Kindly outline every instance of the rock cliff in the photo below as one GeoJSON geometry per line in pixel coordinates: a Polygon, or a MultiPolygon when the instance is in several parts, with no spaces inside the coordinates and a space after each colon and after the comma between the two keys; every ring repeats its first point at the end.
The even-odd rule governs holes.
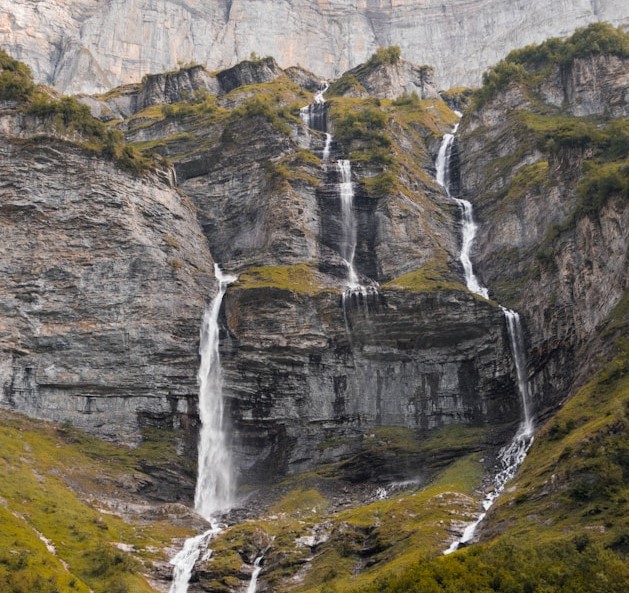
{"type": "Polygon", "coordinates": [[[522,51],[504,65],[520,63],[528,74],[508,76],[495,86],[475,109],[466,114],[461,126],[460,144],[462,193],[474,203],[481,226],[476,254],[477,267],[496,299],[523,312],[528,325],[531,356],[530,379],[540,401],[551,407],[607,359],[614,332],[604,330],[626,301],[628,244],[625,229],[629,219],[626,179],[627,110],[629,106],[626,94],[629,56],[622,52],[606,54],[564,56],[559,63],[540,52],[532,58],[522,51]]]}
{"type": "MultiPolygon", "coordinates": [[[[4,405],[39,417],[61,420],[118,441],[138,442],[145,427],[184,428],[183,437],[196,435],[195,376],[199,317],[212,292],[209,270],[214,260],[241,278],[226,294],[221,316],[223,361],[236,464],[245,481],[262,481],[345,457],[357,449],[366,431],[391,424],[425,435],[444,425],[507,427],[517,422],[520,410],[503,318],[497,306],[471,296],[460,282],[455,206],[432,180],[432,149],[455,117],[441,100],[407,96],[384,105],[374,98],[335,97],[325,109],[336,138],[329,158],[323,159],[324,134],[306,126],[297,114],[313,97],[293,80],[312,86],[312,77],[283,71],[271,60],[253,60],[211,76],[197,67],[146,79],[141,87],[126,87],[85,102],[132,142],[121,154],[142,150],[169,158],[178,185],[152,171],[132,175],[103,155],[91,152],[75,131],[53,133],[57,120],[35,112],[52,108],[35,93],[30,107],[10,106],[3,110],[6,236],[10,237],[3,291],[9,297],[3,365],[4,405]],[[353,157],[354,211],[357,223],[355,266],[364,290],[346,296],[347,264],[341,255],[344,241],[337,158],[353,157]],[[29,258],[18,256],[29,246],[29,258]]],[[[403,478],[408,468],[391,466],[388,476],[403,478]]]]}
{"type": "Polygon", "coordinates": [[[39,418],[68,422],[75,426],[124,443],[137,443],[144,427],[185,428],[190,414],[195,414],[198,327],[204,307],[214,290],[211,255],[196,219],[194,206],[163,178],[151,174],[141,177],[121,170],[112,161],[98,157],[73,142],[51,135],[49,120],[7,109],[0,111],[0,147],[2,234],[4,241],[0,286],[2,315],[0,381],[2,385],[1,404],[39,418]]]}
{"type": "Polygon", "coordinates": [[[31,66],[38,81],[45,82],[65,92],[101,92],[118,85],[140,80],[144,74],[160,72],[193,61],[214,69],[226,68],[255,54],[274,57],[283,67],[299,64],[325,78],[332,78],[365,61],[379,46],[400,45],[404,59],[420,64],[429,64],[436,68],[440,88],[477,84],[484,69],[502,58],[509,49],[541,41],[550,36],[566,36],[576,28],[598,20],[628,26],[628,17],[624,0],[582,0],[556,3],[551,10],[542,0],[515,4],[501,0],[458,0],[444,4],[441,0],[417,1],[345,0],[307,1],[213,0],[96,2],[92,0],[69,3],[58,1],[43,3],[3,0],[0,4],[0,46],[31,66]]]}

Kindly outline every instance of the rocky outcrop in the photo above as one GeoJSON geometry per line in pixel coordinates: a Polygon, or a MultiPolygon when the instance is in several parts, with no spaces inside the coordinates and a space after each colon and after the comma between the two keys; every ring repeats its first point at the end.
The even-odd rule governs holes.
{"type": "Polygon", "coordinates": [[[422,99],[433,99],[439,96],[435,84],[433,67],[428,66],[417,66],[404,60],[385,61],[381,63],[373,59],[345,73],[337,83],[339,94],[344,96],[365,97],[373,96],[384,99],[396,99],[404,95],[416,95],[422,99]]]}
{"type": "Polygon", "coordinates": [[[539,0],[516,6],[503,0],[459,0],[444,5],[442,0],[350,3],[346,0],[315,2],[240,0],[215,0],[211,2],[139,0],[100,3],[89,0],[74,2],[71,7],[64,2],[32,3],[24,1],[2,0],[0,7],[0,45],[33,68],[36,78],[66,92],[103,92],[115,86],[140,80],[144,74],[164,71],[191,60],[212,69],[225,68],[250,57],[251,53],[274,57],[283,68],[299,64],[324,78],[332,78],[364,61],[380,46],[399,45],[405,60],[434,66],[439,75],[440,88],[478,84],[482,71],[503,57],[510,49],[541,41],[550,36],[566,36],[579,26],[601,20],[627,26],[627,14],[624,0],[579,1],[559,4],[548,10],[548,4],[539,0]]]}
{"type": "Polygon", "coordinates": [[[209,95],[224,95],[241,86],[264,83],[278,78],[284,74],[271,57],[254,61],[245,61],[216,74],[209,73],[203,66],[195,65],[181,68],[173,72],[145,76],[141,83],[118,87],[103,95],[82,95],[78,97],[81,102],[89,106],[94,116],[103,120],[124,119],[151,106],[185,102],[190,103],[201,102],[209,95]]]}
{"type": "Polygon", "coordinates": [[[615,117],[628,117],[629,110],[629,59],[613,55],[595,55],[584,58],[575,59],[562,67],[556,65],[540,87],[540,93],[544,101],[575,116],[601,115],[615,117]]]}
{"type": "Polygon", "coordinates": [[[34,133],[46,133],[39,120],[10,111],[0,113],[1,225],[4,244],[1,260],[0,404],[35,417],[65,422],[123,443],[137,443],[144,427],[186,428],[196,413],[196,379],[198,328],[203,310],[214,290],[211,256],[190,201],[153,173],[139,177],[119,169],[114,163],[58,138],[34,140],[34,133]]]}

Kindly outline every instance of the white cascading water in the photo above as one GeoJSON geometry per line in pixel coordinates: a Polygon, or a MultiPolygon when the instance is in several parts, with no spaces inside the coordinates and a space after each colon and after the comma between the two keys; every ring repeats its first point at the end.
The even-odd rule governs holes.
{"type": "Polygon", "coordinates": [[[228,510],[233,502],[233,483],[231,469],[231,460],[224,421],[223,383],[219,352],[219,328],[218,319],[222,302],[228,285],[238,277],[224,274],[216,263],[214,267],[215,276],[219,283],[219,290],[204,313],[200,334],[200,365],[198,373],[199,391],[199,411],[201,422],[198,449],[198,474],[195,495],[195,510],[211,523],[210,529],[195,537],[187,539],[183,548],[170,562],[174,565],[173,578],[170,593],[186,593],[193,568],[203,549],[207,548],[208,543],[221,529],[215,516],[228,510]]]}
{"type": "Polygon", "coordinates": [[[300,109],[300,117],[307,127],[317,130],[325,133],[327,125],[327,116],[325,106],[325,100],[324,95],[329,87],[329,83],[325,81],[321,83],[321,87],[315,95],[313,104],[308,105],[300,109]]]}
{"type": "Polygon", "coordinates": [[[329,160],[330,156],[331,146],[332,140],[332,136],[329,132],[325,132],[326,139],[323,151],[322,159],[325,163],[329,160]]]}
{"type": "Polygon", "coordinates": [[[461,210],[462,216],[462,243],[459,257],[463,267],[466,284],[469,290],[488,299],[488,290],[480,284],[474,273],[470,256],[477,229],[477,226],[473,218],[472,206],[469,201],[451,196],[449,189],[449,163],[453,143],[458,124],[456,124],[452,133],[444,135],[438,154],[436,164],[437,181],[445,190],[448,196],[455,200],[461,210]]]}
{"type": "Polygon", "coordinates": [[[351,164],[349,160],[337,160],[337,167],[340,176],[339,189],[339,193],[341,202],[342,224],[342,242],[340,246],[342,256],[348,269],[347,286],[350,291],[356,289],[360,286],[354,264],[357,236],[357,226],[353,208],[354,192],[351,176],[351,164]]]}
{"type": "Polygon", "coordinates": [[[247,589],[247,593],[256,593],[257,583],[258,577],[262,569],[261,563],[264,558],[262,555],[255,559],[254,568],[249,585],[247,589]]]}
{"type": "Polygon", "coordinates": [[[222,301],[228,285],[237,280],[237,277],[223,274],[216,263],[214,269],[216,278],[219,282],[219,290],[204,315],[201,331],[200,353],[201,361],[198,376],[199,386],[199,408],[201,423],[198,458],[198,475],[195,493],[195,508],[199,514],[207,518],[229,509],[233,501],[233,487],[231,467],[231,457],[227,441],[227,435],[224,420],[223,379],[219,351],[219,331],[218,318],[222,301]]]}
{"type": "MultiPolygon", "coordinates": [[[[369,295],[377,294],[377,284],[365,286],[360,284],[359,278],[354,263],[357,241],[357,223],[354,210],[354,187],[352,181],[351,161],[345,159],[341,159],[336,162],[336,167],[339,174],[339,193],[341,204],[341,225],[340,254],[344,261],[347,269],[346,289],[342,296],[342,303],[346,328],[349,334],[348,305],[354,296],[357,303],[361,304],[365,314],[368,315],[368,301],[369,295]]],[[[333,139],[333,135],[327,132],[327,120],[324,95],[330,85],[325,81],[314,97],[314,103],[300,109],[300,116],[306,126],[325,133],[325,143],[322,154],[322,166],[327,170],[333,139]]]]}
{"type": "MultiPolygon", "coordinates": [[[[497,458],[499,469],[492,479],[492,488],[482,501],[483,512],[471,523],[466,526],[460,539],[454,541],[443,553],[448,554],[473,540],[477,528],[484,518],[486,513],[505,488],[506,484],[512,479],[525,458],[533,439],[534,427],[531,415],[530,398],[526,369],[526,359],[522,329],[519,316],[516,312],[501,306],[506,322],[512,354],[516,370],[518,387],[522,408],[522,421],[512,441],[500,450],[497,458]]],[[[450,190],[450,159],[454,137],[458,128],[456,123],[452,133],[444,135],[436,161],[436,180],[445,190],[448,196],[456,201],[462,211],[462,242],[460,258],[464,271],[467,289],[487,299],[488,291],[479,281],[474,272],[470,256],[477,228],[473,219],[472,204],[468,201],[452,196],[450,190]]]]}

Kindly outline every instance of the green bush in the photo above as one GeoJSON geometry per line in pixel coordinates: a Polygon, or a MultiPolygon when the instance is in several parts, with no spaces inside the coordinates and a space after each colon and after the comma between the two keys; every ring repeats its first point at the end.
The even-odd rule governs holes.
{"type": "Polygon", "coordinates": [[[367,66],[375,66],[385,64],[395,64],[399,62],[401,55],[401,51],[399,46],[391,46],[387,47],[381,47],[370,57],[367,63],[367,66]]]}
{"type": "Polygon", "coordinates": [[[421,560],[414,567],[378,579],[373,585],[360,588],[361,593],[469,593],[493,592],[502,593],[533,593],[537,592],[560,593],[623,593],[629,586],[629,567],[621,557],[593,542],[584,534],[578,534],[570,541],[560,541],[542,545],[529,546],[507,543],[491,546],[475,546],[445,557],[421,560]]]}
{"type": "Polygon", "coordinates": [[[32,93],[35,87],[33,83],[30,68],[26,65],[14,59],[4,51],[0,49],[0,100],[26,100],[32,93]]]}
{"type": "Polygon", "coordinates": [[[386,128],[387,117],[382,111],[376,108],[368,107],[359,111],[353,111],[347,112],[334,119],[334,128],[336,139],[341,143],[349,146],[354,141],[359,140],[368,142],[372,146],[390,147],[391,141],[381,132],[386,128]]]}

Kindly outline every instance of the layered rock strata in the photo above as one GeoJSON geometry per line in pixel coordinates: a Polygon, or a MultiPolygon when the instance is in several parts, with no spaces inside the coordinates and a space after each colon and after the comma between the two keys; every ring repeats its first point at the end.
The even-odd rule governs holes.
{"type": "Polygon", "coordinates": [[[629,209],[622,189],[614,189],[613,181],[607,186],[587,181],[594,175],[606,175],[607,167],[622,166],[623,151],[616,155],[612,142],[626,142],[622,120],[613,119],[626,116],[628,105],[626,90],[629,62],[626,58],[601,55],[575,59],[561,66],[551,66],[533,89],[516,80],[490,98],[482,107],[466,115],[461,126],[459,148],[461,155],[461,183],[463,195],[474,203],[480,224],[475,264],[486,285],[494,289],[492,295],[522,312],[527,324],[531,356],[530,380],[537,401],[553,406],[603,362],[614,332],[608,332],[607,341],[599,339],[616,307],[626,298],[629,209]],[[610,134],[611,141],[601,140],[600,134],[610,134]]]}
{"type": "Polygon", "coordinates": [[[194,206],[163,179],[153,174],[140,177],[120,170],[115,164],[59,139],[35,137],[35,132],[43,132],[43,122],[8,111],[1,112],[0,167],[0,223],[4,243],[1,268],[0,404],[39,418],[62,421],[120,442],[137,443],[144,427],[182,428],[196,412],[196,379],[198,328],[204,307],[214,291],[211,255],[196,219],[194,206]]]}

